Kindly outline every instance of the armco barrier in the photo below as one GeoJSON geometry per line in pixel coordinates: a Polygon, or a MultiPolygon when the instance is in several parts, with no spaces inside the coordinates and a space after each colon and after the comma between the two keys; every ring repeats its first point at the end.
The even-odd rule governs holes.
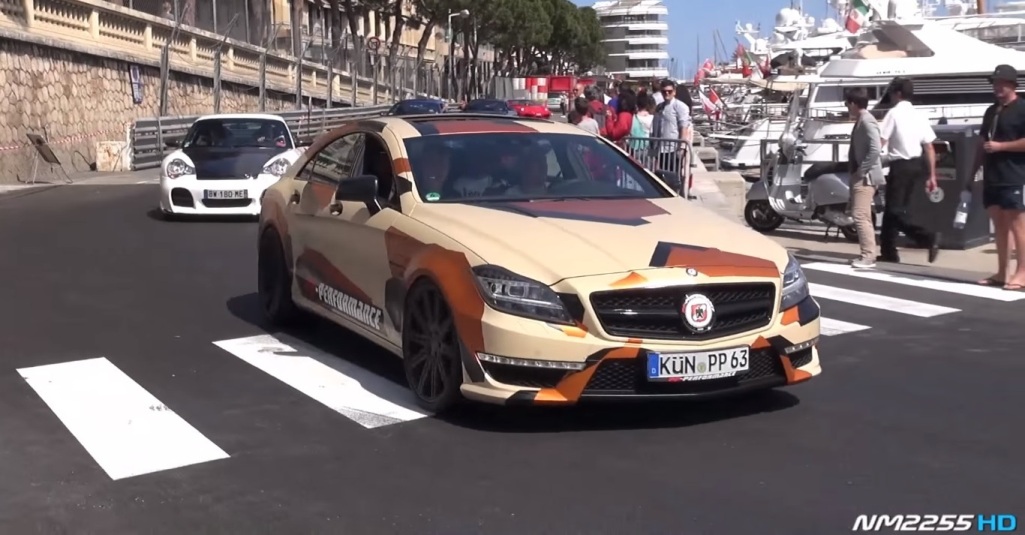
{"type": "MultiPolygon", "coordinates": [[[[157,167],[166,155],[172,150],[166,146],[169,141],[181,142],[190,127],[201,116],[179,116],[138,119],[134,123],[131,134],[132,169],[137,170],[157,167]]],[[[392,105],[388,104],[379,106],[300,110],[267,114],[280,116],[284,119],[297,139],[308,142],[321,133],[328,131],[354,119],[382,116],[392,105]]]]}
{"type": "MultiPolygon", "coordinates": [[[[200,116],[179,116],[137,119],[133,124],[130,135],[133,170],[145,169],[158,167],[165,156],[173,150],[166,147],[169,141],[181,142],[191,126],[200,116]]],[[[310,142],[319,135],[338,127],[350,120],[382,116],[391,108],[392,103],[377,106],[298,110],[266,114],[279,116],[284,119],[295,137],[302,142],[310,142]]],[[[448,104],[446,112],[458,111],[458,105],[448,104]]]]}

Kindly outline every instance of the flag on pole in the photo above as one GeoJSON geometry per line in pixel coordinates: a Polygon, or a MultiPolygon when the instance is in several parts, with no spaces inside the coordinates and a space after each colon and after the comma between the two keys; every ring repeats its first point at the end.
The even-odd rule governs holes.
{"type": "Polygon", "coordinates": [[[867,23],[870,11],[870,8],[866,0],[852,0],[850,6],[846,20],[845,29],[849,32],[856,33],[867,23]]]}

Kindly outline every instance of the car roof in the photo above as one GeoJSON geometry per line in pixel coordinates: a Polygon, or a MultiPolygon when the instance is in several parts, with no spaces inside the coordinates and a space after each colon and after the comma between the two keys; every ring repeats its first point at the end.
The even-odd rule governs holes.
{"type": "Polygon", "coordinates": [[[280,116],[271,114],[249,113],[232,113],[228,114],[214,114],[201,116],[195,121],[218,119],[249,119],[268,120],[284,122],[286,121],[280,116]]]}
{"type": "Polygon", "coordinates": [[[369,123],[376,123],[376,127],[389,130],[397,136],[404,139],[429,136],[480,133],[521,133],[525,134],[536,133],[590,136],[591,134],[571,124],[539,119],[534,119],[483,114],[462,113],[460,114],[430,114],[382,117],[365,120],[369,123]]]}

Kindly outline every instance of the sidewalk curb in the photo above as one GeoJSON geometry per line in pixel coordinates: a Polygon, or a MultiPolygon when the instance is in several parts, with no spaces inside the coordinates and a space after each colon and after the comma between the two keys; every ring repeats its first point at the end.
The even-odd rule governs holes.
{"type": "Polygon", "coordinates": [[[35,194],[62,186],[62,184],[42,184],[38,185],[28,185],[16,189],[4,190],[0,189],[0,200],[9,200],[35,194]]]}

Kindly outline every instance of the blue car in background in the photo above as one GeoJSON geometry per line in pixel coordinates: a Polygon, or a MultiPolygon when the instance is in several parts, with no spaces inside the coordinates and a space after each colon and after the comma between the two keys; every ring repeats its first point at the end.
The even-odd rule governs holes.
{"type": "Polygon", "coordinates": [[[464,113],[476,113],[502,115],[513,116],[518,116],[517,112],[504,100],[492,99],[475,99],[467,103],[463,110],[464,113]]]}
{"type": "Polygon", "coordinates": [[[397,102],[387,113],[387,115],[397,116],[408,115],[435,114],[444,113],[446,106],[445,102],[439,100],[429,99],[409,99],[397,102]]]}

